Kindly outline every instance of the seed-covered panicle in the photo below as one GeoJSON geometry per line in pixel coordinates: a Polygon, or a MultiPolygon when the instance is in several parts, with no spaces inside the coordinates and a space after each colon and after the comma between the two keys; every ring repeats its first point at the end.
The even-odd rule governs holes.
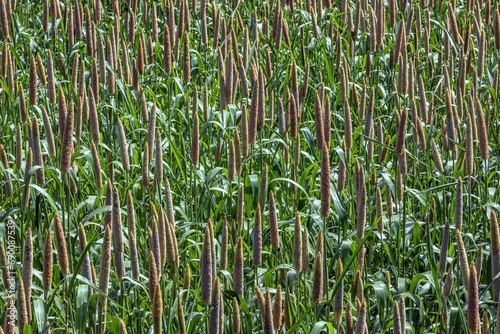
{"type": "Polygon", "coordinates": [[[253,235],[253,247],[252,245],[253,264],[256,266],[260,266],[262,263],[262,232],[261,213],[260,204],[258,204],[255,215],[255,219],[253,235]]]}
{"type": "Polygon", "coordinates": [[[334,303],[334,322],[335,328],[338,328],[340,325],[342,317],[343,302],[344,288],[344,280],[340,278],[343,270],[343,267],[341,259],[338,260],[337,271],[337,281],[341,280],[340,281],[337,292],[336,293],[334,303]]]}
{"type": "MultiPolygon", "coordinates": [[[[86,278],[90,281],[92,281],[91,265],[89,257],[87,253],[89,252],[85,253],[83,261],[81,267],[82,276],[86,278]]],[[[78,231],[79,247],[80,253],[84,253],[83,252],[87,246],[87,241],[85,229],[82,223],[80,222],[78,226],[78,231]]],[[[89,290],[90,294],[92,294],[92,290],[89,290]]]]}
{"type": "Polygon", "coordinates": [[[56,238],[56,242],[58,257],[59,266],[63,275],[67,275],[69,271],[69,263],[67,250],[66,245],[65,233],[62,226],[59,216],[56,212],[54,215],[54,229],[56,238]]]}
{"type": "Polygon", "coordinates": [[[9,269],[6,255],[5,250],[3,243],[0,242],[0,265],[2,273],[2,279],[3,285],[6,290],[10,290],[11,284],[10,277],[10,273],[9,269]]]}
{"type": "Polygon", "coordinates": [[[267,163],[264,167],[264,172],[263,170],[259,191],[259,202],[261,213],[261,214],[264,212],[267,194],[268,182],[268,168],[267,163]]]}
{"type": "MultiPolygon", "coordinates": [[[[490,214],[490,230],[491,246],[491,250],[492,280],[500,271],[500,232],[497,217],[495,211],[491,209],[490,214]]],[[[493,297],[496,302],[499,296],[500,290],[500,283],[498,280],[493,283],[493,297]]]]}
{"type": "Polygon", "coordinates": [[[167,215],[168,220],[171,224],[175,225],[175,220],[172,195],[169,179],[165,177],[165,203],[166,203],[165,207],[167,215]]]}
{"type": "Polygon", "coordinates": [[[264,323],[264,329],[263,333],[266,334],[274,334],[275,332],[273,322],[273,313],[270,293],[269,288],[267,288],[265,298],[265,311],[263,315],[264,323]]]}
{"type": "Polygon", "coordinates": [[[52,229],[48,228],[45,233],[44,251],[43,264],[43,275],[44,291],[48,292],[50,289],[52,283],[53,271],[52,243],[52,235],[51,230],[52,229]]]}
{"type": "Polygon", "coordinates": [[[442,173],[444,173],[444,169],[442,164],[441,157],[435,142],[433,138],[431,139],[432,149],[432,153],[436,169],[442,173]]]}
{"type": "Polygon", "coordinates": [[[62,173],[69,173],[71,161],[71,156],[74,150],[73,141],[74,110],[74,105],[71,100],[69,109],[65,118],[65,123],[64,127],[65,131],[62,134],[62,145],[61,152],[60,169],[62,173]]]}
{"type": "Polygon", "coordinates": [[[159,282],[156,283],[155,294],[153,300],[152,310],[153,322],[154,334],[161,334],[162,332],[162,325],[163,303],[161,290],[159,282]]]}
{"type": "Polygon", "coordinates": [[[351,149],[353,144],[353,134],[352,125],[351,114],[348,102],[344,102],[344,111],[345,135],[345,139],[346,149],[351,149]]]}
{"type": "Polygon", "coordinates": [[[201,299],[203,304],[208,305],[210,304],[212,297],[212,288],[213,278],[216,274],[211,272],[213,267],[212,262],[216,259],[212,259],[211,248],[211,244],[210,237],[211,239],[210,230],[208,227],[205,230],[204,242],[201,257],[200,263],[201,277],[201,299]]]}
{"type": "Polygon", "coordinates": [[[243,246],[243,242],[241,237],[239,237],[235,250],[234,265],[233,277],[234,287],[235,292],[241,296],[243,296],[244,278],[244,267],[243,246]]]}
{"type": "Polygon", "coordinates": [[[221,244],[221,248],[220,265],[219,263],[220,270],[226,270],[227,268],[227,262],[228,242],[228,237],[229,239],[228,230],[228,224],[227,219],[225,216],[222,229],[221,244]]]}
{"type": "Polygon", "coordinates": [[[22,277],[24,284],[24,290],[25,300],[27,315],[27,320],[31,322],[31,290],[33,278],[33,244],[31,228],[28,228],[26,234],[24,252],[24,258],[22,268],[22,277]]]}
{"type": "Polygon", "coordinates": [[[309,271],[310,259],[309,257],[310,255],[309,248],[309,233],[307,229],[307,226],[304,226],[303,239],[302,260],[302,270],[306,275],[309,271]]]}
{"type": "Polygon", "coordinates": [[[364,299],[362,302],[358,299],[356,299],[357,308],[358,310],[357,321],[355,329],[355,333],[357,334],[361,334],[365,333],[366,317],[366,302],[364,299]]]}
{"type": "Polygon", "coordinates": [[[297,211],[296,213],[294,229],[294,240],[293,244],[294,252],[293,250],[294,258],[294,268],[297,273],[300,273],[302,269],[302,239],[301,222],[300,213],[297,211]]]}
{"type": "Polygon", "coordinates": [[[130,165],[128,151],[128,146],[125,133],[124,128],[120,119],[119,118],[117,122],[118,136],[120,148],[120,153],[122,165],[125,170],[128,171],[130,170],[130,165]]]}
{"type": "Polygon", "coordinates": [[[35,60],[34,56],[32,54],[31,58],[29,76],[29,106],[33,106],[37,104],[37,72],[35,60]]]}
{"type": "Polygon", "coordinates": [[[275,296],[272,313],[274,330],[277,332],[281,329],[282,325],[282,317],[283,319],[282,310],[282,292],[281,285],[277,285],[275,296]]]}
{"type": "Polygon", "coordinates": [[[447,261],[447,255],[449,246],[450,230],[449,222],[447,220],[443,233],[441,247],[439,265],[439,272],[442,278],[443,276],[444,278],[445,271],[446,273],[447,261]]]}
{"type": "Polygon", "coordinates": [[[482,160],[488,160],[489,158],[488,133],[488,130],[486,124],[485,117],[482,108],[481,104],[477,95],[476,94],[475,101],[475,107],[478,125],[478,135],[480,151],[482,160]]]}
{"type": "Polygon", "coordinates": [[[401,155],[403,152],[405,145],[405,141],[407,125],[408,112],[406,108],[404,108],[400,118],[399,125],[397,128],[396,144],[395,151],[396,155],[401,155]]]}
{"type": "Polygon", "coordinates": [[[394,334],[402,334],[401,321],[400,315],[399,308],[397,301],[393,301],[393,330],[394,334]]]}
{"type": "Polygon", "coordinates": [[[320,151],[323,147],[324,139],[323,112],[323,108],[322,103],[320,99],[320,97],[317,92],[315,95],[315,121],[316,135],[317,147],[320,151]]]}
{"type": "Polygon", "coordinates": [[[153,157],[154,144],[156,127],[156,100],[153,104],[149,117],[148,131],[147,140],[149,151],[149,159],[151,160],[153,157]]]}
{"type": "Polygon", "coordinates": [[[42,167],[36,170],[36,174],[37,178],[37,182],[41,187],[45,182],[45,178],[44,165],[41,148],[40,137],[38,122],[37,117],[33,116],[31,124],[32,124],[32,130],[33,152],[34,164],[42,167]]]}
{"type": "MultiPolygon", "coordinates": [[[[99,288],[106,296],[108,293],[108,288],[110,272],[111,262],[111,234],[110,227],[106,225],[103,239],[102,250],[101,263],[99,277],[99,288]]],[[[98,298],[98,302],[103,312],[106,312],[107,299],[99,293],[98,298]]]]}
{"type": "Polygon", "coordinates": [[[474,263],[471,263],[470,268],[470,273],[469,280],[467,288],[468,293],[467,322],[467,327],[471,333],[480,333],[481,329],[480,322],[479,305],[478,286],[475,266],[474,263]]]}
{"type": "Polygon", "coordinates": [[[311,301],[316,305],[320,303],[323,296],[323,262],[322,258],[321,253],[317,252],[315,259],[314,268],[313,280],[313,284],[311,296],[311,301]]]}
{"type": "Polygon", "coordinates": [[[239,334],[241,329],[241,319],[240,314],[238,301],[236,297],[233,297],[233,304],[232,321],[232,325],[233,331],[235,334],[239,334]]]}
{"type": "Polygon", "coordinates": [[[220,281],[219,277],[216,277],[213,283],[212,292],[211,305],[211,311],[209,317],[209,323],[208,334],[219,334],[221,326],[222,325],[220,321],[221,316],[220,309],[220,298],[221,294],[220,287],[220,281]]]}
{"type": "Polygon", "coordinates": [[[328,148],[325,142],[323,144],[321,156],[321,192],[320,190],[321,198],[321,209],[320,213],[322,218],[327,218],[330,213],[330,165],[328,148]]]}
{"type": "Polygon", "coordinates": [[[467,287],[469,283],[469,278],[470,274],[469,272],[469,268],[466,251],[465,248],[462,238],[462,234],[460,230],[456,230],[457,234],[456,236],[457,240],[458,256],[459,260],[460,268],[462,275],[464,286],[467,287]]]}
{"type": "Polygon", "coordinates": [[[361,183],[361,189],[358,203],[357,204],[358,215],[357,228],[357,239],[359,243],[363,238],[364,236],[364,231],[366,223],[366,214],[367,198],[367,194],[366,185],[364,181],[364,179],[361,183]]]}
{"type": "MultiPolygon", "coordinates": [[[[158,280],[158,272],[157,268],[153,251],[150,251],[149,256],[149,286],[148,284],[149,291],[149,295],[151,302],[153,302],[155,295],[155,291],[158,280]]],[[[149,234],[149,229],[148,232],[149,234]]]]}
{"type": "Polygon", "coordinates": [[[278,227],[277,216],[276,205],[274,197],[274,193],[271,191],[269,195],[269,222],[270,228],[269,226],[271,237],[271,244],[273,249],[277,249],[280,248],[279,237],[279,232],[278,227]]]}
{"type": "MultiPolygon", "coordinates": [[[[25,285],[22,278],[19,279],[17,298],[17,306],[18,318],[19,330],[19,334],[23,334],[24,330],[25,324],[29,324],[26,301],[24,286],[25,285]]],[[[30,284],[31,286],[31,281],[30,284]]]]}
{"type": "Polygon", "coordinates": [[[183,80],[185,83],[190,82],[190,74],[191,70],[190,59],[190,55],[189,40],[188,31],[184,32],[183,43],[183,80]]]}

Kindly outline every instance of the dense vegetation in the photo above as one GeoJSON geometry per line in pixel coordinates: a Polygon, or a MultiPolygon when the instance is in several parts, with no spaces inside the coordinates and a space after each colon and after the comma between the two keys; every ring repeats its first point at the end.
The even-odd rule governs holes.
{"type": "Polygon", "coordinates": [[[499,113],[500,17],[497,3],[490,0],[439,1],[325,0],[283,1],[131,0],[0,0],[0,271],[0,334],[50,333],[280,333],[495,333],[500,326],[500,231],[496,217],[500,212],[500,118],[499,113]]]}

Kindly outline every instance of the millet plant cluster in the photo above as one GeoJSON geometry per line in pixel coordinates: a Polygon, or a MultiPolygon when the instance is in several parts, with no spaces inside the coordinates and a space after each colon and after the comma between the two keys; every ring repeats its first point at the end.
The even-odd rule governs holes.
{"type": "Polygon", "coordinates": [[[500,16],[497,0],[0,0],[0,325],[0,334],[63,333],[91,334],[354,333],[494,333],[500,331],[500,232],[497,217],[500,212],[500,117],[499,112],[500,16]]]}

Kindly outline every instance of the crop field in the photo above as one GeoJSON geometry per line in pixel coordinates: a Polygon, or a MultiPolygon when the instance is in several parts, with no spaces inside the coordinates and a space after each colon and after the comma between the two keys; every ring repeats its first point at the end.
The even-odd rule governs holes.
{"type": "Polygon", "coordinates": [[[500,231],[497,217],[500,213],[500,26],[499,1],[485,0],[85,0],[0,0],[0,334],[63,333],[87,334],[284,333],[320,334],[411,333],[500,333],[500,231]]]}

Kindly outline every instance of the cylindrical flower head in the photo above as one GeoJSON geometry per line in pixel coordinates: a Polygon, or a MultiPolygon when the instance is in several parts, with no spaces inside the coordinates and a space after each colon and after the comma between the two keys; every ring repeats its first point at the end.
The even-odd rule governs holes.
{"type": "Polygon", "coordinates": [[[465,160],[464,175],[470,176],[473,172],[473,162],[474,158],[473,147],[473,134],[470,113],[467,115],[466,128],[466,139],[465,160]]]}
{"type": "Polygon", "coordinates": [[[468,285],[467,289],[468,291],[468,296],[467,319],[467,327],[471,333],[480,333],[481,330],[480,325],[479,304],[478,287],[477,280],[476,271],[474,263],[471,263],[470,268],[470,273],[468,285]]]}
{"type": "Polygon", "coordinates": [[[326,143],[323,143],[322,151],[321,156],[321,188],[320,192],[321,196],[321,208],[320,212],[322,218],[327,218],[330,214],[330,165],[328,147],[326,143]]]}
{"type": "Polygon", "coordinates": [[[209,317],[209,323],[208,334],[219,334],[220,329],[221,325],[220,320],[220,282],[219,277],[216,277],[213,284],[212,290],[211,311],[209,317]]]}
{"type": "Polygon", "coordinates": [[[61,156],[60,165],[60,169],[62,173],[69,173],[71,162],[71,156],[74,150],[73,141],[73,136],[74,114],[74,105],[71,100],[70,105],[68,112],[66,116],[63,136],[62,141],[61,156]]]}
{"type": "MultiPolygon", "coordinates": [[[[490,214],[490,222],[491,254],[492,276],[492,280],[500,271],[500,232],[496,215],[495,211],[491,209],[490,214]]],[[[500,283],[498,280],[493,283],[493,297],[496,302],[499,296],[500,290],[500,283]]]]}
{"type": "Polygon", "coordinates": [[[475,260],[475,265],[477,274],[477,278],[478,284],[480,283],[482,267],[483,258],[482,260],[483,254],[483,247],[479,245],[475,260]]]}
{"type": "Polygon", "coordinates": [[[221,250],[220,265],[219,263],[220,270],[226,270],[227,268],[227,262],[228,242],[228,237],[229,239],[228,230],[228,224],[227,219],[225,216],[224,219],[222,230],[221,243],[220,248],[221,246],[221,250]]]}
{"type": "Polygon", "coordinates": [[[442,296],[446,298],[447,297],[450,295],[452,286],[453,278],[453,268],[450,268],[447,275],[443,289],[442,296]]]}
{"type": "Polygon", "coordinates": [[[261,213],[260,204],[258,204],[256,210],[255,216],[255,220],[253,234],[253,245],[252,249],[253,263],[256,266],[260,266],[262,263],[262,234],[261,213]]]}
{"type": "Polygon", "coordinates": [[[294,231],[294,241],[293,245],[294,251],[294,268],[297,273],[300,273],[302,268],[302,237],[301,224],[300,213],[297,211],[296,213],[294,231]]]}
{"type": "Polygon", "coordinates": [[[263,315],[264,323],[264,329],[263,333],[266,334],[273,334],[275,333],[273,323],[273,316],[271,298],[269,288],[267,288],[265,298],[265,311],[263,315]]]}
{"type": "Polygon", "coordinates": [[[165,207],[167,215],[168,220],[171,224],[175,225],[175,218],[173,204],[172,194],[170,186],[169,179],[165,177],[165,197],[166,207],[165,207]]]}
{"type": "Polygon", "coordinates": [[[313,281],[313,285],[311,295],[311,300],[316,306],[320,303],[323,296],[323,263],[321,253],[317,253],[315,259],[314,268],[313,281]]]}
{"type": "Polygon", "coordinates": [[[447,263],[447,255],[449,246],[450,228],[448,220],[444,228],[442,240],[440,253],[439,270],[440,276],[443,277],[446,271],[447,263]]]}
{"type": "Polygon", "coordinates": [[[273,249],[277,249],[280,247],[279,238],[279,232],[278,228],[277,219],[276,205],[273,192],[271,190],[269,197],[269,222],[270,226],[271,244],[273,249]]]}
{"type": "Polygon", "coordinates": [[[352,148],[353,140],[352,125],[351,114],[348,102],[344,103],[344,121],[345,127],[344,131],[345,133],[345,137],[346,149],[350,149],[352,148]]]}
{"type": "Polygon", "coordinates": [[[453,110],[451,94],[448,88],[447,87],[445,91],[446,113],[446,125],[449,149],[452,151],[456,151],[456,147],[453,141],[456,141],[455,132],[455,126],[453,118],[453,110]]]}
{"type": "Polygon", "coordinates": [[[259,83],[257,71],[252,64],[250,72],[250,79],[252,91],[250,109],[248,128],[248,134],[249,144],[255,145],[256,141],[257,133],[257,127],[259,104],[261,102],[259,99],[259,83]]]}
{"type": "MultiPolygon", "coordinates": [[[[151,302],[153,302],[155,294],[155,290],[157,285],[158,279],[158,272],[157,268],[153,251],[150,251],[149,256],[149,283],[148,288],[149,286],[149,295],[151,302]]],[[[148,235],[151,230],[148,226],[148,235]]]]}
{"type": "Polygon", "coordinates": [[[68,275],[69,269],[69,264],[67,250],[66,245],[65,234],[58,214],[55,212],[54,219],[54,228],[56,239],[56,245],[58,256],[58,260],[61,271],[64,276],[68,275]]]}
{"type": "Polygon", "coordinates": [[[309,235],[307,227],[308,226],[304,226],[303,238],[302,261],[302,270],[306,275],[309,271],[310,256],[309,251],[309,235]]]}
{"type": "Polygon", "coordinates": [[[337,271],[337,280],[340,280],[340,282],[335,296],[334,303],[334,324],[335,328],[338,328],[340,324],[342,317],[343,302],[344,288],[344,281],[343,279],[341,280],[340,277],[342,273],[343,269],[342,263],[341,259],[338,260],[337,271]]]}
{"type": "Polygon", "coordinates": [[[201,277],[201,299],[203,304],[208,305],[210,304],[212,297],[212,286],[213,276],[216,274],[211,272],[213,267],[212,262],[211,250],[210,231],[208,227],[205,230],[204,242],[201,257],[200,263],[201,277]]]}
{"type": "Polygon", "coordinates": [[[484,115],[481,104],[477,95],[476,94],[475,101],[475,107],[478,125],[478,135],[480,151],[482,160],[488,160],[489,158],[488,134],[488,130],[486,124],[484,115]]]}
{"type": "Polygon", "coordinates": [[[323,107],[319,96],[317,92],[316,91],[315,98],[315,123],[316,135],[317,147],[320,151],[323,147],[324,139],[324,135],[323,130],[324,132],[323,119],[323,107]]]}
{"type": "Polygon", "coordinates": [[[275,331],[279,331],[281,329],[282,325],[282,317],[283,319],[282,310],[282,292],[281,285],[278,285],[276,289],[275,297],[274,301],[272,314],[273,316],[273,323],[274,329],[275,331]]]}
{"type": "Polygon", "coordinates": [[[17,308],[18,316],[19,334],[23,334],[25,325],[30,323],[29,322],[27,310],[26,299],[23,280],[21,277],[19,280],[19,284],[17,298],[17,308]]]}
{"type": "Polygon", "coordinates": [[[405,145],[405,141],[407,125],[408,112],[406,108],[404,108],[400,118],[399,125],[397,129],[396,144],[395,151],[396,155],[401,155],[403,152],[405,145]]]}
{"type": "Polygon", "coordinates": [[[118,119],[117,124],[118,132],[118,136],[120,147],[120,153],[122,165],[124,169],[124,170],[129,171],[130,169],[130,165],[128,153],[128,146],[124,129],[122,123],[120,119],[118,119]]]}
{"type": "Polygon", "coordinates": [[[163,307],[163,303],[160,285],[158,281],[155,290],[155,295],[153,299],[152,311],[153,319],[154,334],[161,334],[162,332],[162,321],[163,307]]]}
{"type": "MultiPolygon", "coordinates": [[[[2,277],[3,285],[7,290],[10,290],[11,284],[10,277],[10,273],[9,269],[6,255],[5,250],[3,243],[0,243],[0,265],[2,273],[2,277]]],[[[45,271],[44,273],[44,282],[45,280],[45,271]]]]}
{"type": "Polygon", "coordinates": [[[262,174],[259,192],[259,201],[260,209],[261,213],[263,213],[265,208],[268,184],[268,168],[267,163],[264,167],[264,170],[262,174]]]}
{"type": "Polygon", "coordinates": [[[33,156],[35,165],[41,166],[41,168],[37,169],[36,174],[37,178],[37,182],[41,187],[45,183],[45,179],[44,166],[41,149],[39,129],[37,117],[33,115],[32,122],[32,128],[33,156]]]}
{"type": "Polygon", "coordinates": [[[362,187],[361,189],[359,201],[357,205],[358,205],[358,212],[357,233],[357,239],[359,243],[363,238],[364,236],[364,231],[366,223],[366,207],[367,195],[366,186],[365,182],[362,182],[362,187]]]}
{"type": "Polygon", "coordinates": [[[397,301],[393,301],[393,330],[394,334],[402,334],[401,324],[401,320],[400,316],[399,307],[397,301]]]}
{"type": "Polygon", "coordinates": [[[8,19],[7,10],[5,6],[5,2],[2,1],[0,4],[0,21],[2,36],[5,40],[5,41],[9,41],[10,39],[9,28],[9,24],[8,19]]]}
{"type": "Polygon", "coordinates": [[[115,186],[113,189],[112,204],[113,202],[112,209],[112,213],[113,245],[115,252],[123,253],[124,251],[122,231],[121,213],[120,204],[120,200],[118,191],[115,186]]]}
{"type": "Polygon", "coordinates": [[[241,320],[240,316],[239,305],[236,297],[233,298],[233,303],[232,322],[232,327],[233,331],[235,334],[239,334],[241,329],[241,320]]]}
{"type": "Polygon", "coordinates": [[[187,31],[184,32],[183,43],[183,80],[185,83],[190,82],[190,73],[191,69],[190,60],[189,36],[187,31]]]}
{"type": "Polygon", "coordinates": [[[358,299],[356,299],[356,300],[358,307],[358,314],[357,321],[355,329],[355,333],[357,334],[361,334],[365,333],[366,317],[366,302],[364,299],[362,302],[358,299]]]}
{"type": "Polygon", "coordinates": [[[469,278],[470,274],[469,272],[469,268],[466,251],[465,249],[460,230],[457,230],[457,236],[456,234],[457,242],[458,253],[460,268],[462,275],[464,286],[467,287],[469,283],[469,278]]]}
{"type": "MultiPolygon", "coordinates": [[[[111,261],[111,236],[110,227],[106,225],[105,229],[102,247],[102,251],[100,271],[99,280],[99,288],[106,296],[108,293],[108,287],[110,271],[111,261]]],[[[103,296],[99,294],[98,297],[98,302],[100,306],[103,310],[104,313],[106,309],[107,299],[103,296]]]]}
{"type": "Polygon", "coordinates": [[[31,228],[28,228],[26,235],[25,241],[24,254],[24,258],[22,268],[22,276],[24,284],[24,288],[25,300],[27,312],[27,317],[28,321],[31,321],[31,290],[33,278],[33,244],[32,237],[31,228]]]}
{"type": "Polygon", "coordinates": [[[289,110],[288,108],[290,131],[290,135],[292,138],[296,138],[298,133],[297,131],[298,129],[298,125],[299,121],[298,120],[298,116],[296,100],[292,97],[289,102],[289,110]]]}
{"type": "Polygon", "coordinates": [[[235,155],[235,149],[234,140],[231,140],[229,146],[228,168],[228,179],[231,183],[233,180],[234,182],[236,170],[235,172],[236,165],[235,167],[236,162],[235,155]]]}
{"type": "Polygon", "coordinates": [[[242,239],[243,238],[239,237],[236,247],[235,252],[233,277],[234,287],[234,291],[238,294],[243,297],[244,277],[244,263],[243,250],[242,239]]]}
{"type": "Polygon", "coordinates": [[[242,136],[241,142],[242,156],[246,157],[248,155],[249,135],[249,131],[248,127],[249,127],[246,109],[246,105],[245,103],[242,107],[241,114],[241,138],[242,136]]]}
{"type": "Polygon", "coordinates": [[[442,173],[444,173],[444,170],[439,152],[435,142],[433,138],[431,140],[431,146],[433,157],[434,162],[436,169],[442,173]]]}
{"type": "MultiPolygon", "coordinates": [[[[86,253],[83,261],[81,267],[82,276],[85,277],[90,281],[92,281],[91,265],[88,253],[86,253]]],[[[79,249],[81,254],[87,246],[87,242],[85,230],[83,225],[80,221],[78,229],[79,249]]],[[[89,294],[93,294],[92,290],[89,290],[89,294]]]]}
{"type": "Polygon", "coordinates": [[[32,106],[37,104],[37,72],[35,60],[33,55],[31,55],[30,67],[29,78],[29,105],[32,106]]]}

